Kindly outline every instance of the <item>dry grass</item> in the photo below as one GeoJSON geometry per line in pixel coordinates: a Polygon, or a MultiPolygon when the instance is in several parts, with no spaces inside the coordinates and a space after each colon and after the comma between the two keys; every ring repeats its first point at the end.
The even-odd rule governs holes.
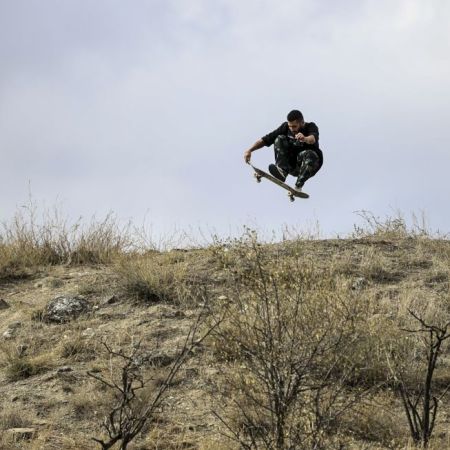
{"type": "Polygon", "coordinates": [[[88,439],[78,437],[74,438],[59,430],[47,429],[40,432],[36,439],[35,439],[29,444],[24,447],[28,450],[40,450],[44,449],[49,450],[62,450],[60,449],[69,450],[93,450],[99,447],[93,445],[88,439]]]}
{"type": "Polygon", "coordinates": [[[21,348],[17,348],[12,345],[5,345],[0,348],[2,354],[1,357],[0,364],[3,368],[8,381],[13,382],[31,377],[52,369],[55,365],[55,361],[53,352],[47,352],[31,356],[23,352],[21,348]]]}
{"type": "Polygon", "coordinates": [[[13,428],[23,428],[30,427],[33,421],[33,417],[29,411],[22,411],[18,409],[12,405],[6,405],[0,412],[0,431],[4,431],[13,428]]]}
{"type": "Polygon", "coordinates": [[[98,349],[99,345],[97,341],[93,341],[84,336],[80,330],[76,330],[72,332],[66,332],[63,339],[60,344],[58,352],[61,358],[71,361],[90,361],[96,359],[98,355],[98,349]]]}
{"type": "Polygon", "coordinates": [[[132,247],[133,242],[129,227],[121,227],[115,217],[111,214],[104,219],[100,221],[93,218],[87,226],[82,225],[81,220],[70,225],[55,208],[53,212],[45,211],[39,218],[36,206],[31,203],[26,207],[17,213],[11,221],[3,224],[3,229],[0,235],[0,280],[17,279],[26,277],[35,272],[42,266],[61,264],[98,264],[111,263],[117,255],[132,247]]]}
{"type": "Polygon", "coordinates": [[[188,265],[182,258],[168,254],[150,254],[152,255],[138,257],[134,256],[126,257],[121,258],[117,264],[116,269],[123,287],[126,293],[135,298],[149,302],[159,302],[157,301],[171,302],[175,301],[182,292],[188,272],[188,265]]]}
{"type": "Polygon", "coordinates": [[[91,382],[87,382],[80,386],[77,386],[71,402],[71,408],[70,413],[75,420],[80,421],[97,422],[103,418],[109,412],[108,409],[111,403],[114,402],[114,397],[112,393],[103,389],[99,389],[98,385],[91,382]]]}
{"type": "MultiPolygon", "coordinates": [[[[139,247],[110,215],[104,222],[93,221],[88,227],[70,226],[56,215],[37,220],[27,211],[5,226],[0,234],[0,287],[11,308],[0,312],[0,323],[22,320],[23,325],[15,338],[1,343],[0,362],[1,390],[17,392],[20,399],[30,398],[37,411],[55,424],[40,428],[38,437],[22,448],[97,448],[89,439],[99,433],[101,418],[113,401],[107,390],[98,388],[86,375],[87,370],[111,371],[111,362],[103,357],[99,349],[100,338],[107,337],[120,350],[141,339],[166,358],[187,322],[190,310],[206,302],[213,320],[225,312],[227,318],[221,325],[221,335],[193,352],[190,369],[196,376],[180,378],[171,388],[171,395],[161,420],[137,441],[135,448],[216,450],[237,449],[238,445],[218,435],[221,425],[209,412],[205,399],[213,403],[213,409],[232,414],[235,424],[245,425],[242,408],[232,408],[230,401],[250,402],[241,392],[251,386],[260,403],[267,393],[254,387],[262,380],[248,370],[254,359],[251,352],[261,348],[265,324],[261,320],[261,293],[264,288],[252,255],[258,250],[266,275],[271,299],[277,287],[280,301],[270,303],[269,314],[278,314],[284,329],[274,347],[277,355],[285,355],[290,342],[295,342],[299,351],[329,330],[335,338],[343,330],[342,345],[334,355],[323,353],[308,381],[327,376],[333,383],[322,400],[329,403],[333,388],[348,398],[370,388],[370,401],[357,403],[330,422],[322,438],[326,448],[371,449],[414,449],[401,403],[396,393],[392,374],[402,370],[405,380],[411,388],[422,382],[426,348],[423,335],[402,331],[416,325],[407,310],[411,308],[432,323],[443,324],[450,316],[450,242],[431,235],[419,221],[410,228],[401,216],[382,221],[367,213],[362,213],[364,224],[356,228],[351,239],[318,240],[292,235],[283,242],[262,243],[250,229],[242,238],[215,241],[201,249],[185,251],[156,251],[149,246],[139,247]],[[86,295],[99,309],[90,316],[68,324],[52,326],[30,320],[31,311],[37,311],[45,302],[34,305],[32,297],[39,293],[30,279],[28,284],[18,279],[39,275],[42,265],[109,264],[109,266],[83,279],[57,277],[41,289],[42,296],[68,288],[86,295]],[[38,377],[40,373],[69,364],[74,371],[65,374],[38,377]],[[104,306],[104,296],[118,294],[120,302],[104,306]],[[299,321],[293,320],[300,296],[304,298],[299,321]],[[158,308],[161,302],[170,303],[170,313],[158,308]],[[95,330],[94,339],[82,334],[87,328],[95,330]],[[194,403],[194,390],[201,399],[194,403]],[[40,378],[49,380],[38,385],[40,378]]],[[[7,402],[0,417],[0,428],[33,425],[37,417],[24,413],[24,404],[7,402]]],[[[441,399],[435,435],[429,446],[430,450],[450,449],[446,411],[450,408],[449,397],[441,399]]],[[[450,350],[447,344],[435,372],[435,393],[442,394],[450,382],[450,350]]],[[[311,403],[303,401],[303,418],[312,418],[311,403]]],[[[248,409],[260,420],[261,429],[267,425],[266,417],[248,409]]],[[[156,367],[148,367],[146,374],[158,380],[156,367]]],[[[0,440],[0,448],[10,448],[7,443],[0,440]]],[[[62,275],[71,269],[61,268],[62,275]]]]}
{"type": "Polygon", "coordinates": [[[415,238],[413,239],[429,238],[431,234],[426,222],[426,218],[423,214],[419,216],[413,214],[410,226],[401,212],[397,211],[394,215],[383,218],[377,217],[369,211],[362,210],[357,212],[362,221],[362,224],[354,226],[354,232],[352,237],[358,239],[365,238],[378,240],[382,239],[392,241],[415,238]]]}
{"type": "Polygon", "coordinates": [[[115,271],[118,276],[118,283],[124,294],[136,299],[150,303],[161,302],[173,303],[187,306],[197,304],[202,301],[202,293],[211,280],[209,273],[211,267],[206,266],[208,258],[206,249],[201,254],[194,252],[187,254],[183,252],[151,252],[141,255],[124,255],[118,259],[115,265],[115,271]]]}
{"type": "Polygon", "coordinates": [[[407,425],[405,420],[399,420],[394,411],[396,410],[396,398],[389,392],[383,392],[372,399],[368,399],[353,409],[342,416],[339,421],[338,426],[341,433],[354,438],[360,441],[370,442],[374,444],[382,445],[385,448],[400,448],[403,442],[407,442],[409,437],[407,425]]]}
{"type": "MultiPolygon", "coordinates": [[[[341,325],[333,322],[333,317],[324,317],[332,311],[329,304],[321,304],[320,298],[328,298],[335,307],[338,303],[337,298],[346,298],[346,306],[352,317],[351,323],[345,324],[352,338],[350,352],[339,358],[332,368],[336,381],[345,373],[345,382],[352,391],[375,386],[382,396],[385,389],[395,384],[393,376],[401,372],[405,382],[411,387],[423,384],[427,361],[423,335],[406,333],[404,329],[418,327],[408,310],[414,310],[429,323],[442,326],[450,320],[450,299],[447,281],[449,264],[448,253],[449,242],[431,240],[422,228],[412,234],[399,218],[384,225],[377,222],[370,232],[358,230],[358,241],[324,243],[324,254],[332,258],[311,261],[320,245],[301,241],[288,242],[274,247],[261,245],[255,239],[255,235],[227,247],[222,255],[222,266],[229,275],[225,290],[225,305],[229,319],[223,324],[220,339],[213,343],[214,355],[228,368],[221,370],[226,381],[218,383],[217,389],[221,389],[225,398],[233,398],[234,406],[220,411],[221,417],[243,443],[246,439],[244,431],[249,424],[266,432],[270,423],[260,411],[270,407],[264,399],[270,375],[264,375],[264,361],[270,361],[270,368],[284,363],[277,355],[285,355],[287,351],[277,347],[262,359],[262,367],[254,371],[255,359],[273,344],[265,341],[265,334],[276,329],[276,323],[260,322],[265,296],[269,295],[274,308],[266,317],[282,314],[283,333],[275,345],[283,345],[283,339],[297,335],[299,353],[309,339],[301,333],[306,331],[307,335],[320,334],[324,324],[329,323],[331,329],[340,329],[341,325]],[[294,291],[300,292],[318,308],[312,315],[303,310],[301,315],[307,317],[306,323],[291,329],[290,323],[295,311],[288,309],[296,305],[294,291]],[[355,278],[361,278],[364,282],[355,288],[355,278]],[[257,264],[248,256],[259,254],[257,264]],[[424,273],[432,274],[426,277],[426,288],[422,280],[424,273]],[[436,245],[442,249],[436,252],[436,245]],[[259,413],[253,406],[258,405],[259,413]]],[[[409,438],[406,420],[397,397],[395,421],[405,426],[388,430],[384,427],[390,420],[383,411],[366,415],[368,419],[358,425],[359,439],[372,439],[383,447],[399,446],[409,438]],[[373,430],[372,438],[368,430],[373,430]]],[[[435,387],[437,396],[445,390],[449,367],[441,365],[436,372],[435,387]]],[[[444,357],[448,352],[448,345],[444,350],[444,357]]]]}
{"type": "Polygon", "coordinates": [[[162,425],[151,430],[146,439],[144,445],[140,448],[148,450],[158,450],[162,449],[171,450],[198,450],[198,446],[196,442],[196,438],[193,435],[192,431],[182,425],[162,424],[162,425]]]}

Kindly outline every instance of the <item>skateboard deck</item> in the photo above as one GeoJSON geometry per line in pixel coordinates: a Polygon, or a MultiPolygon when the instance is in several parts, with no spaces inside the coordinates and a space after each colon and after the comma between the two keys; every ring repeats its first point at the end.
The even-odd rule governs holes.
{"type": "Polygon", "coordinates": [[[254,171],[254,175],[258,183],[261,182],[261,178],[265,178],[269,180],[288,191],[288,194],[290,201],[294,201],[295,197],[307,199],[310,196],[304,192],[300,192],[296,190],[292,187],[287,184],[276,178],[270,174],[250,164],[254,171]]]}

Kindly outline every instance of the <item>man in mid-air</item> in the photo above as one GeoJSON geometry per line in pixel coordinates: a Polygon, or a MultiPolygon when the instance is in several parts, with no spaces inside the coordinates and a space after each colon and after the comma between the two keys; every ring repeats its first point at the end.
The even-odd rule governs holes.
{"type": "Polygon", "coordinates": [[[278,179],[284,182],[289,174],[297,177],[295,185],[295,189],[301,192],[303,186],[306,180],[315,175],[319,170],[323,163],[323,154],[319,147],[319,131],[317,125],[312,122],[305,122],[302,113],[297,110],[292,110],[287,116],[287,121],[282,124],[277,129],[258,140],[244,154],[245,163],[250,163],[252,152],[266,146],[268,147],[274,144],[275,157],[275,164],[269,164],[269,172],[278,179]]]}

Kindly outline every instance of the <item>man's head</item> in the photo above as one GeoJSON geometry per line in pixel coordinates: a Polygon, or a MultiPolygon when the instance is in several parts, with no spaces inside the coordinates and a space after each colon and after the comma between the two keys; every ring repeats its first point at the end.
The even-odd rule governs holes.
{"type": "Polygon", "coordinates": [[[303,116],[301,112],[297,110],[291,110],[287,116],[288,125],[291,132],[294,134],[298,133],[303,126],[304,125],[304,121],[303,116]]]}

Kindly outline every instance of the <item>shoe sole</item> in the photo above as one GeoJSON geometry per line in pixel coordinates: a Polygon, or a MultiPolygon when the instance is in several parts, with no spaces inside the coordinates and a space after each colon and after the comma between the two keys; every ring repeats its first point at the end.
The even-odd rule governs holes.
{"type": "Polygon", "coordinates": [[[276,166],[277,165],[272,164],[270,165],[269,166],[269,170],[270,174],[279,180],[283,182],[285,182],[286,178],[281,174],[276,166]]]}

